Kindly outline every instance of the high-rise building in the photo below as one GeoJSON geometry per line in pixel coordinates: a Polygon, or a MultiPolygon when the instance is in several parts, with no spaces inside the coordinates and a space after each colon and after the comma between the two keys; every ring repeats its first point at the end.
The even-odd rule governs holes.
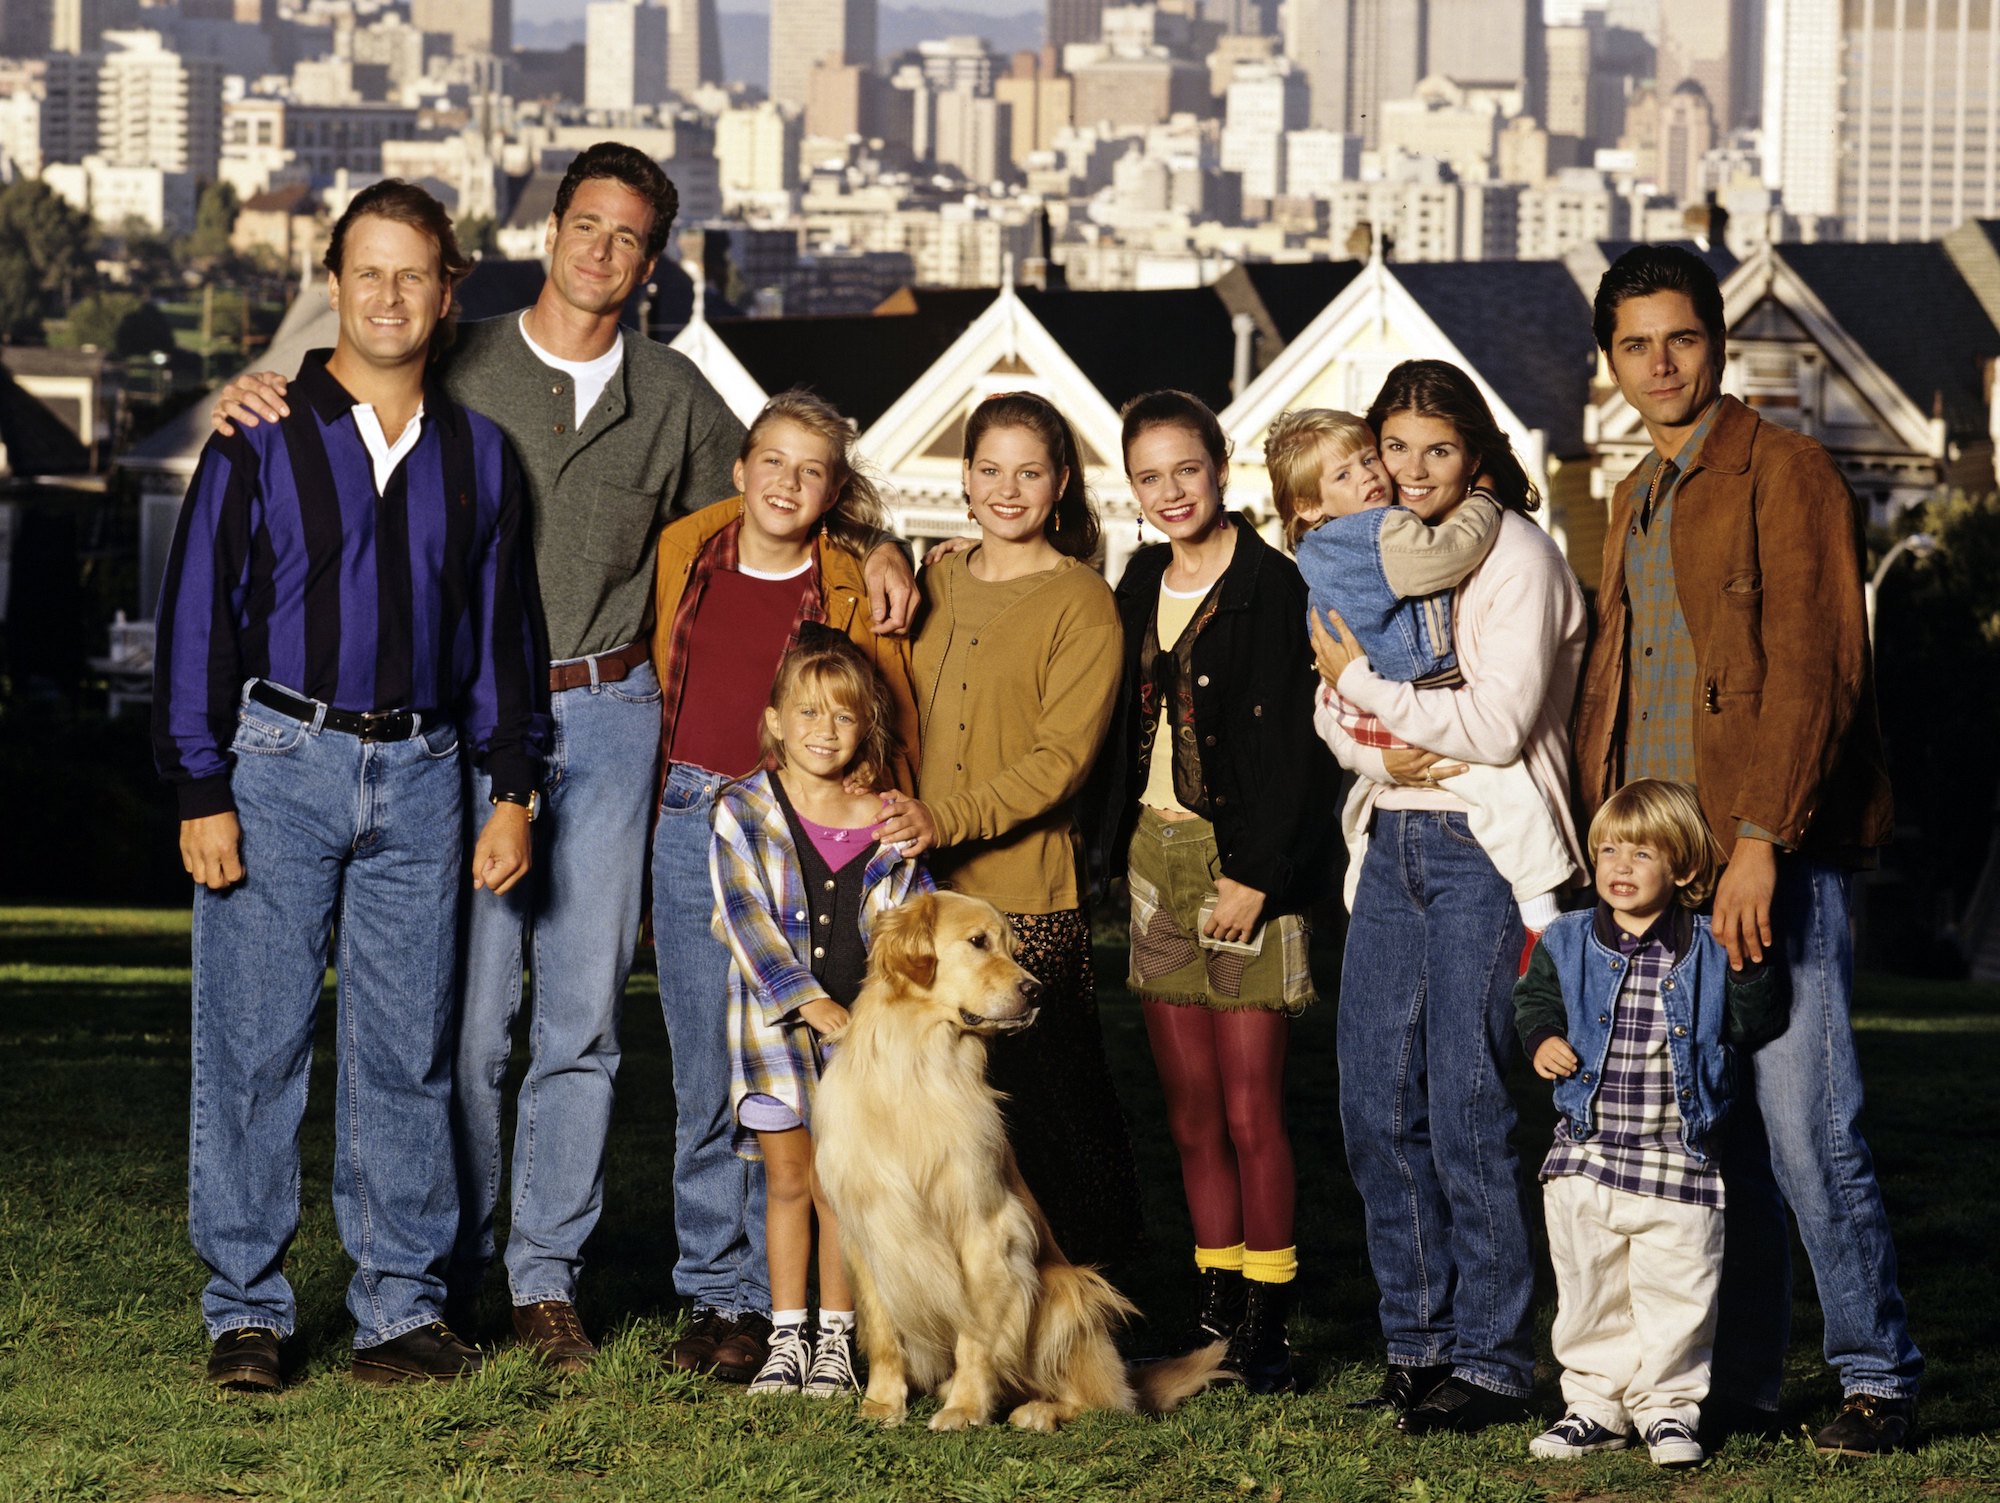
{"type": "Polygon", "coordinates": [[[0,56],[19,59],[37,58],[51,50],[50,21],[50,7],[46,0],[0,0],[0,56]]]}
{"type": "Polygon", "coordinates": [[[1101,34],[1104,0],[1048,0],[1045,15],[1045,43],[1060,58],[1063,46],[1075,43],[1095,42],[1101,34]]]}
{"type": "Polygon", "coordinates": [[[586,6],[585,107],[626,114],[640,107],[656,107],[665,100],[668,90],[669,17],[664,7],[623,0],[594,0],[586,6]]]}
{"type": "Polygon", "coordinates": [[[1657,81],[1663,100],[1680,84],[1693,79],[1708,97],[1718,133],[1757,123],[1762,109],[1764,0],[1660,0],[1657,81]]]}
{"type": "Polygon", "coordinates": [[[55,0],[48,5],[48,50],[59,53],[89,53],[101,50],[103,36],[108,31],[132,28],[138,24],[137,0],[55,0]]]}
{"type": "Polygon", "coordinates": [[[773,100],[803,106],[812,69],[821,63],[875,65],[877,42],[877,0],[773,0],[770,19],[769,94],[773,100]]]}
{"type": "Polygon", "coordinates": [[[720,188],[725,210],[749,209],[790,210],[799,179],[800,120],[767,100],[753,107],[726,110],[716,119],[715,154],[719,166],[720,188]]]}
{"type": "Polygon", "coordinates": [[[1543,112],[1541,95],[1545,80],[1542,0],[1429,0],[1424,29],[1427,44],[1424,74],[1441,74],[1461,82],[1518,82],[1522,85],[1525,112],[1540,119],[1543,112]]]}
{"type": "MultiPolygon", "coordinates": [[[[1952,6],[1903,0],[1846,0],[1840,67],[1838,209],[1847,238],[1855,240],[1927,240],[1939,238],[1969,218],[2000,215],[2000,0],[1963,0],[1952,6]]],[[[1787,192],[1786,208],[1802,213],[1787,192]]]]}
{"type": "Polygon", "coordinates": [[[461,54],[482,53],[504,56],[512,52],[512,0],[411,0],[411,23],[423,31],[447,33],[453,37],[454,51],[461,54]]]}
{"type": "Polygon", "coordinates": [[[1703,192],[1702,161],[1716,142],[1717,129],[1710,103],[1698,81],[1684,80],[1661,100],[1656,140],[1656,176],[1661,191],[1682,206],[1700,201],[1703,192]]]}
{"type": "Polygon", "coordinates": [[[46,59],[39,127],[40,156],[43,162],[80,162],[98,149],[99,125],[99,78],[102,62],[101,55],[54,53],[46,59]]]}
{"type": "Polygon", "coordinates": [[[1838,215],[1843,0],[1769,0],[1767,11],[1763,111],[1765,183],[1782,192],[1785,210],[1795,216],[1820,218],[1838,215]]]}
{"type": "Polygon", "coordinates": [[[1423,70],[1426,8],[1422,0],[1293,0],[1287,7],[1286,51],[1308,80],[1312,127],[1360,135],[1368,148],[1376,145],[1378,106],[1384,101],[1410,96],[1423,70]]]}
{"type": "Polygon", "coordinates": [[[721,84],[724,80],[716,0],[667,0],[666,8],[669,16],[668,79],[671,92],[684,99],[691,99],[697,90],[708,84],[721,84]]]}
{"type": "Polygon", "coordinates": [[[221,152],[224,64],[216,60],[183,56],[171,50],[160,33],[149,31],[106,32],[106,51],[98,76],[98,151],[111,166],[146,167],[206,180],[215,178],[221,152]]]}

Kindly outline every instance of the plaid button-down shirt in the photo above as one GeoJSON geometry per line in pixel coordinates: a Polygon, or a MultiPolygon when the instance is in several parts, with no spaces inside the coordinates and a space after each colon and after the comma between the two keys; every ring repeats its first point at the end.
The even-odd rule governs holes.
{"type": "Polygon", "coordinates": [[[1667,1020],[1659,1001],[1660,988],[1676,958],[1669,941],[1672,914],[1665,914],[1641,937],[1617,931],[1618,948],[1628,959],[1625,978],[1616,999],[1611,1036],[1596,1100],[1596,1128],[1584,1143],[1573,1140],[1567,1118],[1558,1123],[1554,1145],[1539,1171],[1541,1181],[1576,1173],[1615,1190],[1719,1209],[1724,1201],[1721,1177],[1713,1162],[1703,1164],[1685,1150],[1668,1042],[1667,1020]]]}
{"type": "MultiPolygon", "coordinates": [[[[725,786],[716,802],[709,866],[716,907],[711,927],[732,953],[727,982],[727,1037],[731,1053],[731,1117],[750,1093],[773,1096],[810,1123],[810,1100],[827,1052],[810,1025],[796,1015],[799,1006],[828,994],[813,972],[816,919],[830,912],[829,894],[807,892],[804,873],[782,805],[771,789],[772,773],[762,772],[725,786]]],[[[934,885],[922,863],[878,842],[862,874],[861,925],[864,942],[876,916],[934,885]]],[[[753,1157],[754,1136],[737,1127],[737,1150],[753,1157]]]]}
{"type": "MultiPolygon", "coordinates": [[[[1650,778],[1696,784],[1693,719],[1701,710],[1702,685],[1694,644],[1681,607],[1671,554],[1672,508],[1682,483],[1697,461],[1721,404],[1712,404],[1671,462],[1652,452],[1633,471],[1638,501],[1625,543],[1625,588],[1628,610],[1627,701],[1619,782],[1650,778]]],[[[1777,842],[1769,832],[1745,821],[1737,833],[1777,842]]]]}

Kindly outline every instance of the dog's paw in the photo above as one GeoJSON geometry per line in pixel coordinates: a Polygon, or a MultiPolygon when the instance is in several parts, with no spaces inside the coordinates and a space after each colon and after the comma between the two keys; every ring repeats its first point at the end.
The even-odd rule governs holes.
{"type": "Polygon", "coordinates": [[[947,1406],[934,1415],[929,1422],[929,1428],[935,1432],[955,1432],[982,1425],[985,1421],[983,1416],[971,1410],[954,1406],[947,1406]]]}
{"type": "Polygon", "coordinates": [[[1029,1401],[1015,1408],[1009,1416],[1009,1424],[1018,1429],[1042,1432],[1052,1432],[1060,1428],[1061,1414],[1057,1405],[1049,1401],[1029,1401]]]}
{"type": "Polygon", "coordinates": [[[860,1415],[864,1418],[877,1421],[886,1427],[900,1426],[908,1415],[906,1406],[867,1398],[860,1406],[860,1415]]]}

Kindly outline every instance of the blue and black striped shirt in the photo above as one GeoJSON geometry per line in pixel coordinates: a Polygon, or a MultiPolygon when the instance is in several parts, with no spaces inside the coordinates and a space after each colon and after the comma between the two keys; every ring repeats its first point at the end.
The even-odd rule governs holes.
{"type": "Polygon", "coordinates": [[[426,382],[422,434],[378,496],[370,457],[352,414],[356,401],[327,370],[325,350],[310,353],[292,390],[290,417],[208,440],[178,519],[157,621],[154,715],[155,757],[185,820],[230,811],[231,746],[243,686],[257,677],[348,712],[413,710],[455,716],[500,794],[536,788],[548,735],[547,652],[517,465],[495,424],[453,402],[434,379],[426,382]]]}

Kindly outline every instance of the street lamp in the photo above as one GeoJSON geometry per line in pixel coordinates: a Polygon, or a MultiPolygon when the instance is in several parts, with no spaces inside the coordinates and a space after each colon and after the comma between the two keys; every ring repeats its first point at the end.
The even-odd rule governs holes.
{"type": "Polygon", "coordinates": [[[1907,553],[1919,559],[1925,559],[1940,551],[1941,546],[1933,535],[1919,532],[1908,535],[1893,545],[1878,563],[1865,587],[1865,602],[1869,644],[1872,652],[1874,638],[1877,595],[1884,579],[1897,561],[1907,553]]]}

